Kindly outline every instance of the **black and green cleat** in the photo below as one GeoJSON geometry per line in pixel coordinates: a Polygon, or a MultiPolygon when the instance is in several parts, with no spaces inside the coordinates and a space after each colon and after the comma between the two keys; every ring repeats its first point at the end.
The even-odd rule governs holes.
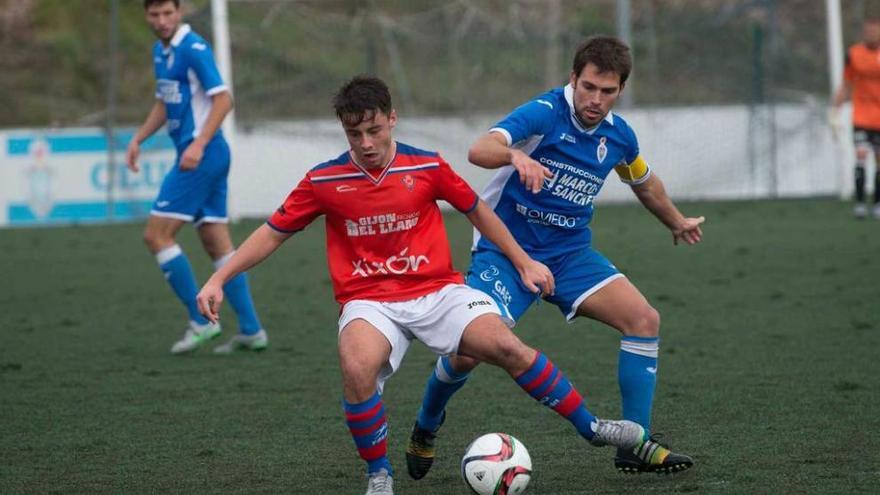
{"type": "Polygon", "coordinates": [[[435,455],[435,441],[437,432],[445,420],[445,410],[437,430],[431,431],[421,428],[416,420],[406,450],[406,457],[408,473],[413,479],[418,480],[424,477],[430,469],[433,463],[435,455]]]}
{"type": "Polygon", "coordinates": [[[694,462],[692,458],[686,455],[674,453],[659,443],[653,436],[632,450],[622,449],[618,449],[614,462],[618,471],[627,474],[653,473],[664,474],[672,474],[687,470],[693,466],[694,462]]]}

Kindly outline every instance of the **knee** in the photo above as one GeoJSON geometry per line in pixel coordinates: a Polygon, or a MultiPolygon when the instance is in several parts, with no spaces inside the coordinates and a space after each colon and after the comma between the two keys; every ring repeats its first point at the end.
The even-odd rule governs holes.
{"type": "Polygon", "coordinates": [[[162,249],[165,245],[165,238],[156,230],[147,228],[143,232],[142,238],[144,243],[151,252],[156,253],[162,249]]]}
{"type": "Polygon", "coordinates": [[[534,359],[536,351],[525,344],[510,331],[508,336],[498,340],[496,348],[496,358],[499,364],[508,371],[516,374],[526,370],[531,364],[534,359]]]}
{"type": "Polygon", "coordinates": [[[449,362],[455,372],[461,374],[468,373],[474,369],[480,362],[479,360],[465,356],[457,354],[449,356],[449,362]]]}
{"type": "Polygon", "coordinates": [[[371,364],[363,360],[353,359],[347,359],[340,362],[343,376],[344,387],[347,392],[345,396],[355,398],[358,400],[365,400],[370,397],[375,390],[379,370],[371,364]]]}
{"type": "Polygon", "coordinates": [[[660,324],[660,315],[658,311],[649,305],[645,305],[645,307],[633,314],[623,332],[626,336],[643,337],[650,338],[659,336],[660,324]]]}

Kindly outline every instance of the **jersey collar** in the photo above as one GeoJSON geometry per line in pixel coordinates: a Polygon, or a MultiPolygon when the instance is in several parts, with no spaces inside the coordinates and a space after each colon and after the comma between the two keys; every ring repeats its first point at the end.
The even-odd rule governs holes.
{"type": "Polygon", "coordinates": [[[175,47],[179,46],[185,36],[191,32],[191,28],[189,24],[181,24],[176,32],[172,38],[170,42],[171,46],[175,47]]]}
{"type": "Polygon", "coordinates": [[[398,146],[395,140],[394,144],[395,148],[394,152],[389,160],[382,170],[378,177],[374,177],[372,173],[366,168],[357,163],[354,153],[350,150],[349,155],[352,164],[375,185],[379,185],[388,173],[397,155],[398,150],[398,146]]]}
{"type": "MultiPolygon", "coordinates": [[[[576,113],[573,98],[574,89],[570,83],[564,87],[564,96],[569,107],[570,119],[574,126],[580,131],[589,134],[593,134],[601,124],[601,122],[592,127],[586,127],[576,113]]],[[[604,120],[613,126],[614,124],[614,120],[613,113],[609,111],[604,120]]]]}

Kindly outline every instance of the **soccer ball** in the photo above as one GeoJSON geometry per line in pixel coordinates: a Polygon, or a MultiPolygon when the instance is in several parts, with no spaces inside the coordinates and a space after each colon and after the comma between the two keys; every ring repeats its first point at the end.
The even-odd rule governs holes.
{"type": "Polygon", "coordinates": [[[532,466],[531,459],[525,446],[518,440],[510,435],[502,433],[491,433],[478,437],[467,448],[461,463],[461,471],[465,482],[472,491],[479,495],[518,495],[524,492],[531,478],[532,466]]]}

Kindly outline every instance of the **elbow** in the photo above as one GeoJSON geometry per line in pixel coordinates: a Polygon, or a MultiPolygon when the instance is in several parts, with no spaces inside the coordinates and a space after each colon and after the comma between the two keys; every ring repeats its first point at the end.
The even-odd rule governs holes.
{"type": "Polygon", "coordinates": [[[469,162],[479,166],[479,161],[480,155],[479,151],[475,146],[471,146],[468,150],[467,158],[469,162]]]}

